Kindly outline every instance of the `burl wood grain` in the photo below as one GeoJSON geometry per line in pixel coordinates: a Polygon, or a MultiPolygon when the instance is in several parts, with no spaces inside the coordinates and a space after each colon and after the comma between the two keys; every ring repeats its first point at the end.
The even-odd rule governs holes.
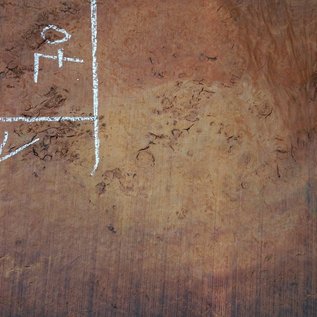
{"type": "MultiPolygon", "coordinates": [[[[99,0],[98,5],[98,59],[99,63],[101,163],[94,178],[89,174],[93,165],[92,123],[0,123],[0,141],[5,130],[11,134],[4,154],[39,136],[40,141],[14,158],[0,163],[0,317],[74,317],[133,316],[286,317],[317,316],[317,119],[317,2],[313,0],[159,0],[99,0]]],[[[89,1],[0,0],[0,40],[0,116],[22,115],[29,116],[92,115],[90,23],[89,1]],[[84,58],[85,64],[66,64],[61,70],[53,60],[41,63],[38,85],[33,84],[33,53],[54,54],[62,47],[66,56],[84,58]],[[39,33],[49,23],[66,29],[73,36],[67,43],[53,47],[44,42],[39,33]]],[[[51,32],[52,40],[60,35],[51,32]]]]}

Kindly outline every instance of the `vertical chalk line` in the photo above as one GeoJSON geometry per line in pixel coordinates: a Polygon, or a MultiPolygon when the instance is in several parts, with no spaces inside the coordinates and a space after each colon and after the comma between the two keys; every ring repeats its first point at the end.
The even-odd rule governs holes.
{"type": "Polygon", "coordinates": [[[40,139],[38,138],[20,147],[14,151],[10,152],[9,154],[5,156],[0,158],[0,162],[4,161],[17,154],[33,144],[39,141],[40,139]]]}
{"type": "Polygon", "coordinates": [[[8,140],[8,137],[9,135],[7,131],[5,131],[4,134],[3,142],[0,144],[0,156],[2,153],[3,149],[5,146],[8,140]]]}
{"type": "Polygon", "coordinates": [[[92,68],[93,90],[93,103],[94,125],[94,134],[95,156],[95,163],[91,175],[94,175],[98,167],[100,159],[99,156],[100,147],[99,130],[99,90],[98,73],[97,50],[97,0],[91,0],[91,31],[92,53],[92,68]]]}

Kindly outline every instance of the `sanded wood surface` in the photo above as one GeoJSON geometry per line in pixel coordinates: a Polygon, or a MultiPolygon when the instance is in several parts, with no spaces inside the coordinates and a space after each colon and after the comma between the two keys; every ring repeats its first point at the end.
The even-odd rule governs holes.
{"type": "MultiPolygon", "coordinates": [[[[8,131],[8,140],[1,157],[38,138],[37,142],[0,164],[0,317],[101,317],[106,316],[184,317],[204,316],[215,317],[317,317],[317,44],[317,0],[98,0],[98,32],[100,164],[94,176],[90,175],[94,162],[94,127],[92,122],[0,122],[0,144],[8,131]]],[[[90,2],[85,0],[0,0],[0,117],[93,116],[91,19],[90,2]],[[34,84],[34,53],[56,55],[61,47],[65,56],[83,59],[84,63],[65,62],[60,69],[57,60],[41,59],[38,82],[34,84]],[[56,41],[64,35],[51,29],[42,39],[41,32],[49,24],[67,31],[72,37],[63,43],[50,45],[47,40],[56,41]]]]}

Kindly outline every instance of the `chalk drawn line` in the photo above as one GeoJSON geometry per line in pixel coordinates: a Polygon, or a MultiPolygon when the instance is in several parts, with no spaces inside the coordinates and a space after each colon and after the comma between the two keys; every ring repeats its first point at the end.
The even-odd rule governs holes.
{"type": "MultiPolygon", "coordinates": [[[[94,135],[93,133],[95,152],[94,150],[95,160],[91,175],[94,175],[99,165],[100,161],[99,117],[99,89],[98,72],[97,49],[98,40],[97,39],[97,0],[90,0],[91,17],[91,43],[92,65],[92,82],[93,104],[93,116],[72,116],[36,117],[16,116],[0,117],[0,122],[10,123],[17,122],[33,123],[36,122],[62,122],[66,121],[77,122],[92,121],[94,126],[94,135]]],[[[39,57],[44,57],[49,59],[58,60],[60,68],[62,66],[63,61],[83,63],[83,59],[64,57],[63,50],[60,49],[57,56],[48,55],[37,53],[35,54],[34,80],[37,84],[39,64],[39,57]]],[[[51,29],[64,33],[64,37],[62,40],[53,42],[47,44],[58,44],[67,41],[71,36],[63,29],[58,28],[53,25],[48,25],[41,33],[42,38],[45,38],[45,32],[51,29]]],[[[39,138],[30,142],[5,156],[0,159],[1,162],[15,155],[26,148],[39,141],[39,138]]],[[[7,141],[7,135],[5,131],[4,139],[0,147],[1,152],[7,141]]]]}
{"type": "Polygon", "coordinates": [[[96,119],[92,116],[73,117],[67,116],[47,117],[32,117],[18,116],[16,117],[0,117],[0,122],[24,122],[28,123],[41,122],[57,122],[70,121],[74,122],[79,121],[93,121],[96,119]]]}
{"type": "Polygon", "coordinates": [[[8,140],[9,133],[6,131],[4,133],[4,137],[2,143],[0,145],[0,155],[2,154],[3,150],[3,149],[5,146],[8,140]]]}
{"type": "Polygon", "coordinates": [[[0,162],[4,161],[16,155],[20,152],[32,145],[40,140],[39,138],[36,139],[20,147],[6,155],[2,157],[0,157],[0,162]]]}
{"type": "Polygon", "coordinates": [[[94,124],[94,134],[95,156],[95,163],[91,175],[94,175],[99,165],[100,158],[99,157],[100,148],[99,129],[99,116],[98,118],[99,110],[99,88],[98,73],[97,50],[97,0],[91,0],[91,31],[92,53],[92,69],[93,89],[92,87],[93,93],[93,102],[94,124]]]}

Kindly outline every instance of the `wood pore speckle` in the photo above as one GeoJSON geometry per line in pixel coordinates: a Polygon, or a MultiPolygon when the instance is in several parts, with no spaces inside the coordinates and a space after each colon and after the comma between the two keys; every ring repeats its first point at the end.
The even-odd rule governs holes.
{"type": "MultiPolygon", "coordinates": [[[[141,317],[313,317],[317,316],[317,74],[317,2],[313,0],[160,0],[98,0],[98,46],[100,163],[94,176],[90,175],[94,160],[94,127],[91,121],[23,122],[0,122],[0,144],[7,130],[9,136],[1,155],[6,155],[33,140],[40,140],[0,164],[0,317],[141,317]]],[[[26,117],[93,116],[90,1],[73,0],[61,1],[0,1],[0,117],[22,116],[26,117]],[[41,59],[38,83],[34,83],[34,53],[54,55],[63,48],[63,56],[81,58],[85,63],[66,62],[60,69],[57,60],[41,59]],[[72,36],[63,43],[51,45],[41,37],[41,31],[50,24],[65,30],[72,36]]],[[[52,28],[45,35],[49,41],[58,41],[64,36],[52,28]]]]}

